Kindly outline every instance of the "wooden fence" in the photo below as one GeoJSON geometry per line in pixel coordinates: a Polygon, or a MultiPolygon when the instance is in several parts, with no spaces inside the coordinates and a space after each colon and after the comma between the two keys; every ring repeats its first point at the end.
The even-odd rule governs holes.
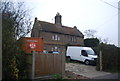
{"type": "Polygon", "coordinates": [[[37,53],[32,53],[34,54],[29,55],[31,54],[27,55],[27,62],[28,66],[27,64],[29,72],[29,77],[31,77],[31,79],[35,79],[40,78],[52,76],[56,74],[62,74],[60,75],[64,76],[65,70],[65,54],[45,54],[41,53],[43,54],[37,53]]]}

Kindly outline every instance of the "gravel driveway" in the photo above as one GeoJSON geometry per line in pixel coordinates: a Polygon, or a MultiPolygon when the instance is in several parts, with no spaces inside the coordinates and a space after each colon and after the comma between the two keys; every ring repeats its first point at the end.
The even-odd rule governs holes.
{"type": "Polygon", "coordinates": [[[100,71],[96,71],[96,66],[87,65],[79,63],[66,63],[65,68],[66,71],[70,71],[76,74],[84,76],[92,79],[93,78],[101,76],[103,76],[111,74],[111,73],[100,71]]]}

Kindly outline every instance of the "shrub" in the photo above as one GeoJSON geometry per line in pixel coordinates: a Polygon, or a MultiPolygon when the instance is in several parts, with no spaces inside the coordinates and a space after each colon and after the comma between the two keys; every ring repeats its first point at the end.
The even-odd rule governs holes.
{"type": "MultiPolygon", "coordinates": [[[[120,67],[118,57],[118,52],[120,52],[120,48],[117,47],[113,45],[104,44],[100,44],[99,46],[94,48],[94,49],[98,55],[99,56],[99,52],[101,49],[102,53],[102,59],[103,71],[105,71],[116,72],[120,70],[120,67]]],[[[98,67],[100,67],[99,62],[100,62],[100,58],[98,58],[97,62],[97,66],[96,69],[99,70],[101,69],[98,67]]]]}

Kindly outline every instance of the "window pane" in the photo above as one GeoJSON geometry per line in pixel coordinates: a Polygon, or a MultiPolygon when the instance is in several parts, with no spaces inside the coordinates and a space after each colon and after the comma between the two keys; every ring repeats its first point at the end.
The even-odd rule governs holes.
{"type": "Polygon", "coordinates": [[[58,52],[60,52],[60,46],[58,49],[58,52]]]}
{"type": "Polygon", "coordinates": [[[57,37],[59,36],[55,35],[55,40],[57,40],[57,37]]]}
{"type": "Polygon", "coordinates": [[[93,55],[95,54],[93,50],[86,50],[87,53],[93,55]]]}
{"type": "Polygon", "coordinates": [[[60,40],[60,37],[58,35],[58,40],[60,40]]]}
{"type": "Polygon", "coordinates": [[[55,50],[53,51],[57,51],[58,47],[55,46],[55,50]]]}
{"type": "Polygon", "coordinates": [[[54,51],[54,48],[52,46],[51,51],[54,51]]]}
{"type": "Polygon", "coordinates": [[[54,34],[52,37],[52,40],[54,40],[54,34]]]}

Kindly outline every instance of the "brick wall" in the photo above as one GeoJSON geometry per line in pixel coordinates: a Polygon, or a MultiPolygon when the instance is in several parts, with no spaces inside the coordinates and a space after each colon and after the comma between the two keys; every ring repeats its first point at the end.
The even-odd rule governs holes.
{"type": "Polygon", "coordinates": [[[66,48],[66,45],[70,45],[83,46],[83,38],[79,37],[78,37],[67,35],[57,33],[47,32],[39,31],[39,37],[43,37],[44,41],[44,49],[47,51],[60,51],[61,53],[65,51],[62,50],[66,48]],[[75,41],[70,40],[72,36],[73,37],[75,38],[75,41]]]}

